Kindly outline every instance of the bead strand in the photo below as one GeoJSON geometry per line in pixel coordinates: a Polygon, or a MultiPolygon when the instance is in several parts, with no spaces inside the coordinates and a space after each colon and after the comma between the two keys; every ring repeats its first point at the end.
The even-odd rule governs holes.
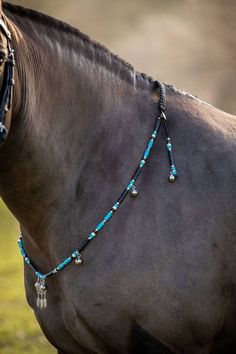
{"type": "Polygon", "coordinates": [[[166,143],[167,148],[169,161],[170,167],[169,180],[171,183],[175,181],[176,177],[178,176],[173,153],[173,146],[171,142],[171,140],[169,136],[169,133],[166,120],[165,114],[163,114],[164,120],[164,125],[167,138],[167,145],[166,143]]]}
{"type": "MultiPolygon", "coordinates": [[[[130,191],[133,196],[137,195],[137,192],[135,188],[135,183],[140,175],[144,167],[152,149],[160,127],[162,121],[164,121],[164,124],[167,137],[167,146],[168,154],[170,165],[170,180],[177,177],[177,171],[175,165],[173,154],[171,141],[169,137],[165,114],[164,112],[166,104],[165,93],[165,88],[163,84],[157,82],[158,86],[160,90],[160,103],[159,103],[161,114],[157,117],[155,122],[154,129],[149,140],[146,148],[144,152],[141,160],[135,172],[129,182],[127,186],[124,190],[120,196],[117,201],[104,217],[102,221],[99,222],[95,228],[81,243],[77,250],[74,251],[71,256],[67,258],[55,268],[47,274],[43,274],[36,270],[30,260],[25,251],[21,234],[18,242],[19,248],[24,260],[32,269],[39,280],[44,281],[49,277],[61,271],[69,264],[74,260],[76,264],[81,264],[82,262],[81,256],[80,252],[89,244],[104,227],[110,220],[114,214],[119,208],[130,191]]],[[[44,282],[42,286],[45,286],[44,282]]],[[[45,288],[42,290],[45,291],[45,288]]]]}
{"type": "MultiPolygon", "coordinates": [[[[114,212],[118,210],[119,207],[122,203],[127,195],[131,190],[134,186],[134,184],[139,176],[144,166],[152,148],[157,135],[158,129],[155,129],[154,130],[148,143],[147,148],[144,153],[143,157],[137,169],[125,190],[123,192],[117,202],[113,207],[106,215],[103,220],[99,223],[95,229],[88,237],[89,241],[90,240],[94,239],[98,232],[100,232],[104,227],[106,223],[110,220],[113,215],[114,212]]],[[[158,123],[158,127],[160,126],[160,123],[158,123]]],[[[155,128],[156,128],[157,124],[155,124],[155,128]]]]}
{"type": "MultiPolygon", "coordinates": [[[[25,252],[22,240],[22,238],[19,239],[19,245],[20,251],[26,263],[30,265],[34,271],[37,278],[41,279],[45,279],[62,270],[76,258],[80,257],[80,253],[88,244],[104,227],[107,222],[111,219],[114,214],[118,209],[128,194],[134,186],[134,184],[139,176],[149,156],[155,140],[157,135],[158,129],[155,128],[148,143],[147,147],[143,155],[142,159],[137,168],[132,178],[128,184],[126,188],[121,195],[110,211],[105,215],[103,219],[95,228],[89,235],[86,239],[84,239],[79,247],[76,251],[72,253],[71,257],[66,258],[66,259],[50,272],[46,274],[43,274],[35,270],[25,252]]],[[[154,125],[157,127],[157,124],[154,125]]]]}

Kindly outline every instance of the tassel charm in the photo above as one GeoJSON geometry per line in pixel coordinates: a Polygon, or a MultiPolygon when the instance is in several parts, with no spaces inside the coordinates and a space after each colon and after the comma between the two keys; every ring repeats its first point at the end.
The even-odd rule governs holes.
{"type": "Polygon", "coordinates": [[[35,286],[37,294],[37,307],[42,310],[43,308],[44,310],[47,306],[47,299],[46,295],[47,293],[47,289],[45,283],[45,279],[41,278],[38,278],[36,283],[35,286]]]}

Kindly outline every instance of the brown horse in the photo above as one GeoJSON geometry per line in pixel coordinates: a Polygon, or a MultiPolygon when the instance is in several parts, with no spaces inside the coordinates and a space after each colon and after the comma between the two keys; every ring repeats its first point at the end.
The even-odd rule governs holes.
{"type": "MultiPolygon", "coordinates": [[[[110,354],[141,353],[236,354],[236,244],[235,193],[236,159],[235,148],[236,118],[170,86],[166,86],[167,92],[167,114],[175,148],[179,177],[175,184],[168,184],[166,171],[167,160],[163,142],[165,138],[162,130],[136,186],[139,192],[138,198],[126,198],[122,206],[106,227],[83,252],[83,266],[77,267],[71,263],[61,272],[47,279],[48,308],[40,309],[36,305],[35,273],[25,264],[25,283],[27,299],[44,333],[60,354],[110,354]]],[[[69,255],[102,218],[126,184],[146,145],[157,114],[159,97],[153,81],[146,76],[138,73],[129,65],[70,26],[36,12],[5,3],[2,10],[7,29],[1,28],[0,55],[2,96],[6,84],[4,80],[10,48],[6,30],[10,30],[12,39],[11,44],[15,51],[15,89],[10,111],[6,112],[5,123],[9,135],[0,148],[0,194],[20,224],[25,249],[36,269],[45,274],[69,255]]]]}

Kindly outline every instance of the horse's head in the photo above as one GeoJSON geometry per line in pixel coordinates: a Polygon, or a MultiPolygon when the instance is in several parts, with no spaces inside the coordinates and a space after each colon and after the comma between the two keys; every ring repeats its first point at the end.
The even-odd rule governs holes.
{"type": "MultiPolygon", "coordinates": [[[[14,52],[11,46],[11,33],[9,29],[6,21],[3,14],[0,19],[0,146],[4,143],[7,137],[10,123],[10,119],[12,102],[12,98],[14,82],[14,64],[15,66],[14,57],[14,52]]],[[[2,1],[0,0],[0,10],[2,7],[2,1]]]]}

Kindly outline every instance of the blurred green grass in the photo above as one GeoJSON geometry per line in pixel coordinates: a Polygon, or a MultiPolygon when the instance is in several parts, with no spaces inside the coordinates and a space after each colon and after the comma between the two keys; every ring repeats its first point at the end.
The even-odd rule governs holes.
{"type": "Polygon", "coordinates": [[[56,354],[55,350],[47,341],[41,331],[34,316],[33,312],[27,304],[24,291],[23,268],[22,258],[19,254],[17,243],[17,238],[19,231],[19,227],[16,221],[4,205],[0,200],[0,282],[1,286],[0,297],[0,354],[56,354]]]}

